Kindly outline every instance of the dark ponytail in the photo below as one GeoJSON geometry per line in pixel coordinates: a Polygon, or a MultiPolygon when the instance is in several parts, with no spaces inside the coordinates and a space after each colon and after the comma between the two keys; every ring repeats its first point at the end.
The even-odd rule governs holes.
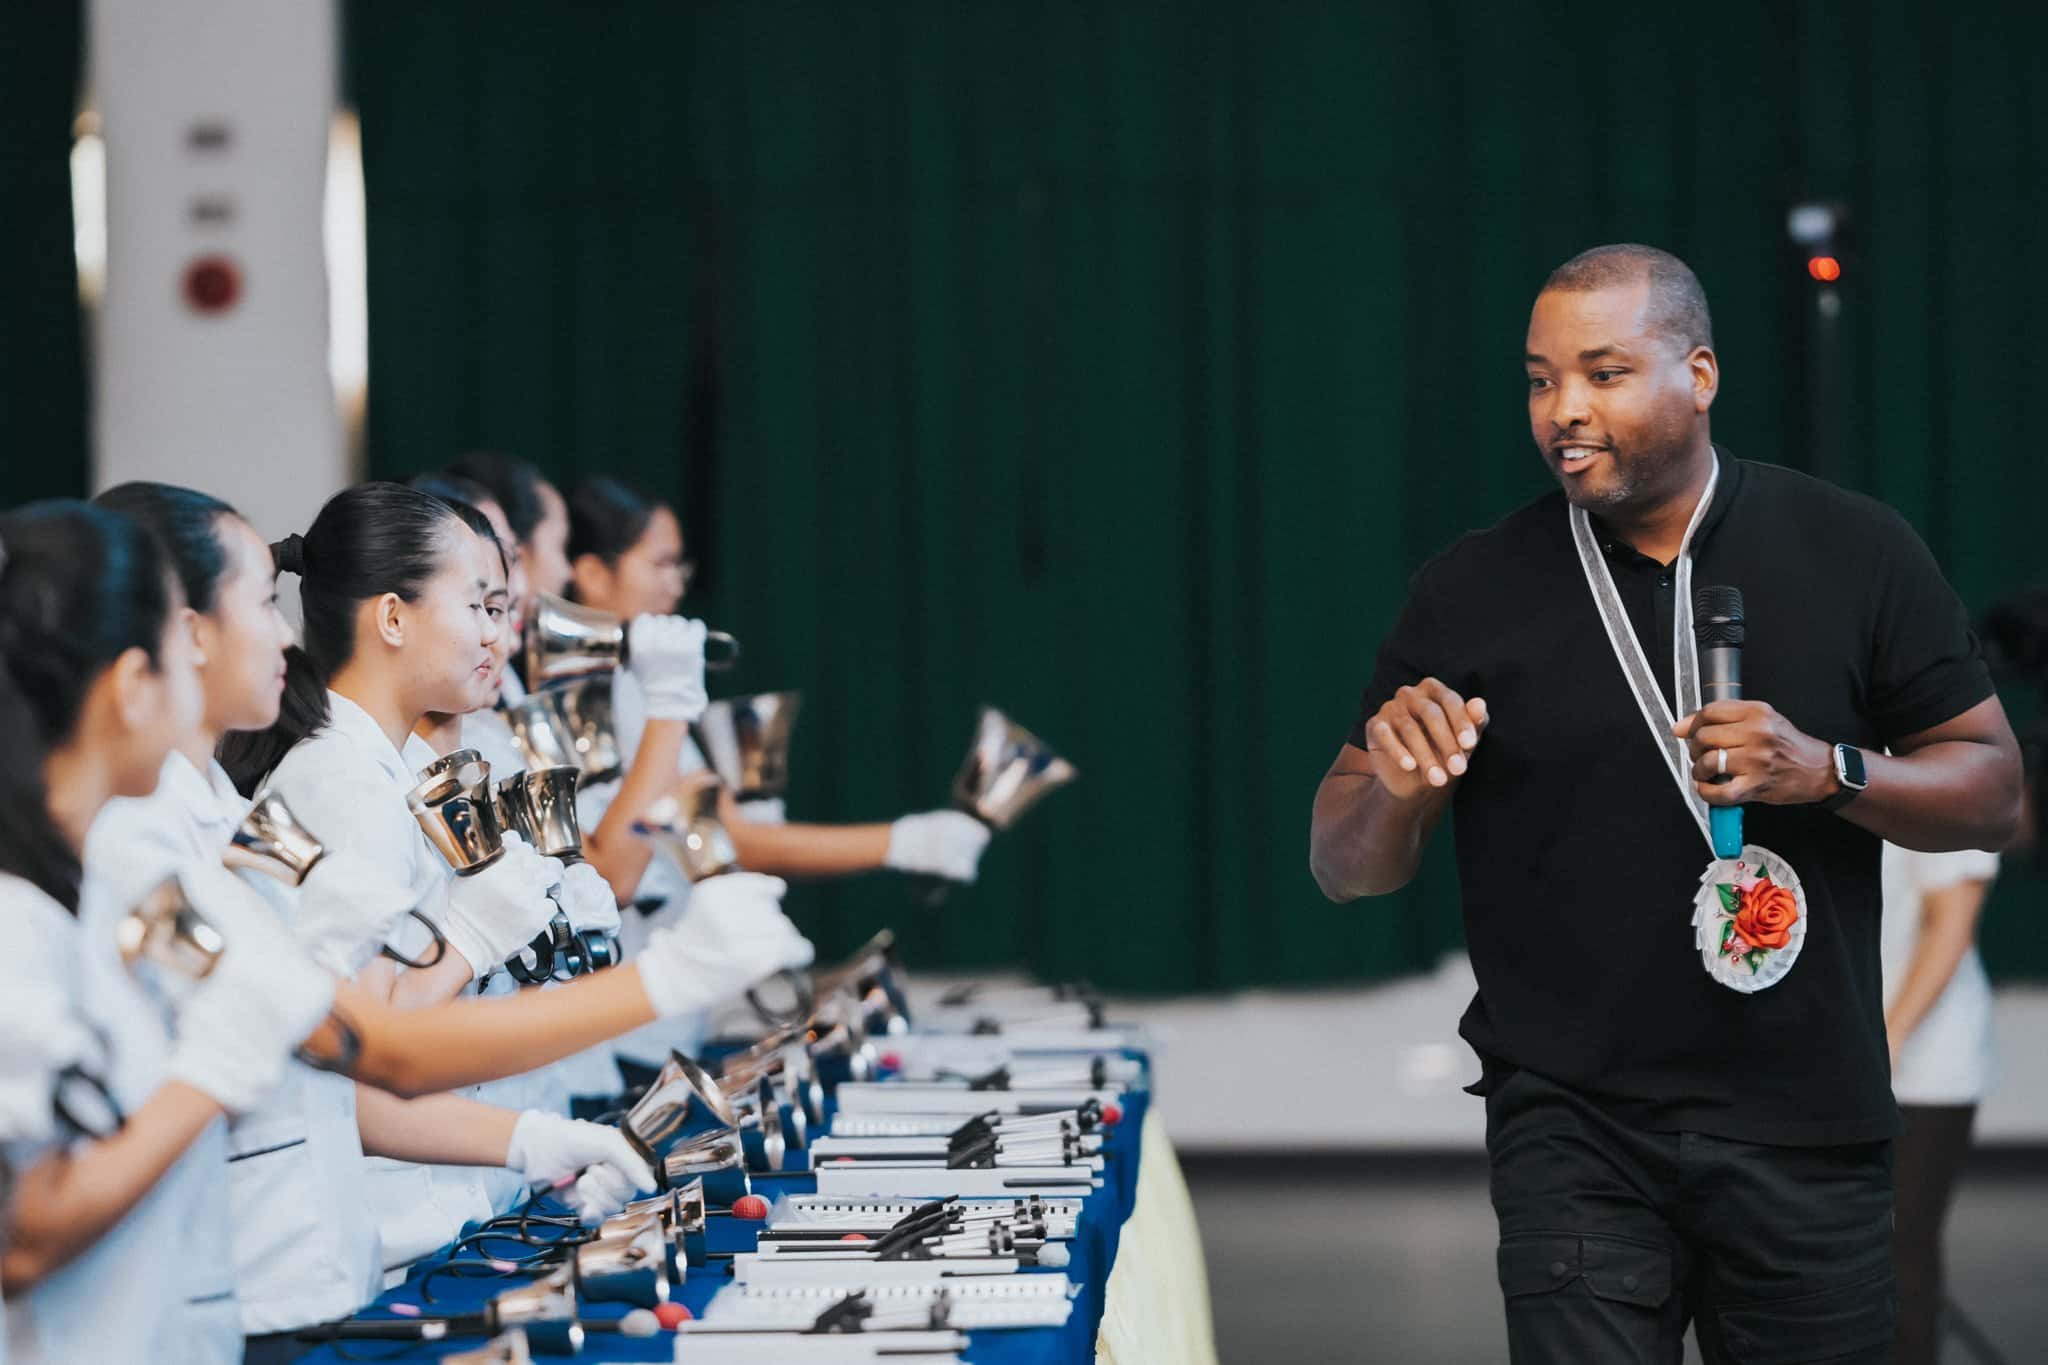
{"type": "Polygon", "coordinates": [[[370,482],[347,488],[326,503],[304,536],[291,535],[271,546],[279,571],[299,575],[304,645],[286,650],[286,683],[279,720],[267,731],[232,733],[221,744],[220,760],[244,795],[252,793],[291,748],[327,723],[327,683],[355,655],[355,616],[361,603],[390,592],[413,602],[439,570],[448,545],[447,533],[462,520],[443,500],[396,483],[370,482]]]}
{"type": "Polygon", "coordinates": [[[496,501],[489,489],[469,479],[441,473],[430,473],[416,476],[408,481],[407,486],[435,497],[448,504],[469,529],[497,551],[502,571],[510,578],[510,552],[497,535],[496,528],[480,507],[484,501],[496,501]]]}
{"type": "Polygon", "coordinates": [[[184,590],[186,604],[201,614],[211,612],[228,565],[228,548],[218,532],[221,518],[238,515],[228,503],[192,489],[149,481],[131,481],[106,490],[93,499],[93,505],[123,515],[152,534],[167,554],[184,590]]]}
{"type": "Polygon", "coordinates": [[[592,476],[579,481],[567,499],[569,526],[567,556],[572,563],[585,554],[595,555],[611,567],[642,538],[660,505],[618,479],[607,476],[592,476]]]}
{"type": "Polygon", "coordinates": [[[87,692],[103,672],[130,648],[140,648],[156,663],[164,630],[178,599],[164,553],[150,533],[121,515],[77,501],[39,502],[0,516],[0,871],[24,878],[76,913],[81,872],[76,851],[69,846],[50,814],[42,767],[50,752],[72,737],[87,692]]]}
{"type": "Polygon", "coordinates": [[[537,468],[531,463],[508,456],[478,451],[459,459],[442,471],[443,476],[473,483],[485,489],[504,511],[508,525],[516,539],[523,543],[530,539],[544,512],[541,487],[543,481],[537,468]]]}

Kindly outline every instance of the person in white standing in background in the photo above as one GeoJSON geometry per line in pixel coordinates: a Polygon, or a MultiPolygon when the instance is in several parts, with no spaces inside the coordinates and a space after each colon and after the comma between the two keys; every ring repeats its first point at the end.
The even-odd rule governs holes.
{"type": "Polygon", "coordinates": [[[1994,1077],[1991,988],[1974,941],[1980,912],[1999,865],[1998,854],[1974,850],[1940,853],[1912,852],[1887,843],[1882,853],[1883,915],[1881,937],[1886,1026],[1896,1097],[1905,1127],[1895,1146],[1894,1264],[1900,1299],[1894,1365],[1931,1365],[1937,1358],[1940,1311],[1943,1299],[1942,1231],[1955,1184],[1969,1149],[1974,1116],[1994,1077]]]}

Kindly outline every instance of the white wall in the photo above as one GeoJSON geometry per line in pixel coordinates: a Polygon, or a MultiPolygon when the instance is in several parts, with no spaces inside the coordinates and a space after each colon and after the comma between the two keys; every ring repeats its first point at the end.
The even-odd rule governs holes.
{"type": "Polygon", "coordinates": [[[336,82],[337,20],[332,0],[210,0],[198,5],[154,0],[92,0],[89,59],[107,156],[108,264],[98,326],[95,384],[96,488],[139,477],[191,485],[231,500],[268,536],[303,530],[322,501],[349,480],[329,370],[327,281],[322,245],[322,212],[329,132],[336,82]],[[238,305],[211,315],[189,307],[182,285],[191,262],[212,254],[234,261],[243,283],[238,305]],[[219,130],[225,138],[210,146],[203,129],[219,130]]]}

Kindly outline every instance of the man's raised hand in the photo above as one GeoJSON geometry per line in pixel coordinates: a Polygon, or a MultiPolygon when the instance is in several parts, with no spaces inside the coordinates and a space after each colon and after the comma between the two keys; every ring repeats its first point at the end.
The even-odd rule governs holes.
{"type": "Polygon", "coordinates": [[[1374,779],[1398,799],[1406,800],[1449,786],[1467,771],[1470,753],[1476,748],[1489,720],[1486,704],[1481,698],[1466,699],[1437,679],[1427,678],[1416,684],[1400,688],[1375,714],[1365,728],[1374,779]]]}

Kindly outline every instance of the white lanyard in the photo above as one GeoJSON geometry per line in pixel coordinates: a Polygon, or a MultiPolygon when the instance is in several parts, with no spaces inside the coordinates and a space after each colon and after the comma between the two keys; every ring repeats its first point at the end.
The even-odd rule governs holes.
{"type": "MultiPolygon", "coordinates": [[[[1707,805],[1693,783],[1691,758],[1686,742],[1671,733],[1676,722],[1628,618],[1586,512],[1574,505],[1568,511],[1581,566],[1613,652],[1633,692],[1641,714],[1682,797],[1712,851],[1713,846],[1707,805]]],[[[1674,607],[1673,658],[1676,699],[1683,714],[1694,714],[1701,706],[1700,676],[1693,623],[1691,542],[1711,503],[1718,480],[1718,456],[1686,528],[1675,564],[1676,600],[1674,607]]]]}

